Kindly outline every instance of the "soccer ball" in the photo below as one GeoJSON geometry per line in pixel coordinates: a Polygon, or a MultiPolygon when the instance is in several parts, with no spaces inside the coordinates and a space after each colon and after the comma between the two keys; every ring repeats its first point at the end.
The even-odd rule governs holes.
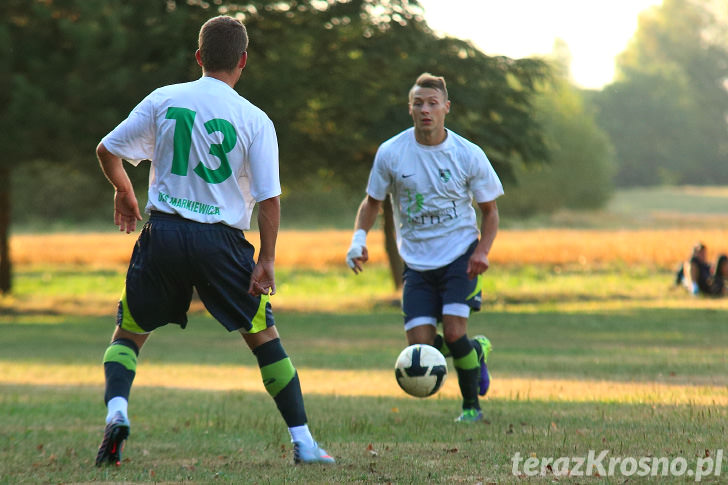
{"type": "Polygon", "coordinates": [[[415,344],[405,348],[398,357],[395,364],[395,375],[398,384],[405,392],[413,396],[423,398],[435,394],[441,387],[447,376],[447,364],[444,356],[433,346],[421,344],[415,344]]]}

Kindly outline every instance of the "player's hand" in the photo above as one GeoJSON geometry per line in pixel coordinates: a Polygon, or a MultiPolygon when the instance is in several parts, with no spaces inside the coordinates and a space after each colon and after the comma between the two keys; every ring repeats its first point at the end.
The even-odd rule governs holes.
{"type": "Polygon", "coordinates": [[[485,272],[489,267],[489,261],[486,253],[479,252],[476,250],[471,256],[468,262],[466,271],[469,279],[474,279],[479,275],[485,272]]]}
{"type": "Polygon", "coordinates": [[[363,270],[363,265],[368,259],[368,251],[366,246],[356,246],[352,245],[347,253],[347,263],[350,268],[357,274],[363,270]]]}
{"type": "Polygon", "coordinates": [[[142,220],[136,197],[133,191],[120,191],[116,190],[114,200],[114,222],[119,228],[119,230],[128,234],[135,230],[137,222],[142,220]]]}
{"type": "Polygon", "coordinates": [[[253,296],[260,296],[261,294],[274,295],[276,292],[274,273],[274,261],[258,261],[251,275],[248,293],[253,296]]]}
{"type": "Polygon", "coordinates": [[[368,251],[366,245],[366,240],[367,232],[362,229],[357,229],[353,235],[351,245],[347,253],[346,258],[347,265],[357,274],[363,270],[362,264],[368,260],[368,251]]]}

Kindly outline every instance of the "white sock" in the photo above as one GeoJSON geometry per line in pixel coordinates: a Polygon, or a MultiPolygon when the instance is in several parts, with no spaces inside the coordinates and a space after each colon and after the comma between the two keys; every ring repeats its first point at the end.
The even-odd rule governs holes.
{"type": "Polygon", "coordinates": [[[106,421],[107,425],[112,419],[117,412],[121,412],[124,417],[128,420],[128,402],[125,398],[121,397],[115,397],[108,401],[107,408],[107,412],[106,421]]]}
{"type": "Polygon", "coordinates": [[[292,427],[288,428],[290,433],[292,442],[299,442],[305,446],[310,447],[314,446],[314,441],[311,434],[307,424],[303,424],[305,425],[292,427]]]}

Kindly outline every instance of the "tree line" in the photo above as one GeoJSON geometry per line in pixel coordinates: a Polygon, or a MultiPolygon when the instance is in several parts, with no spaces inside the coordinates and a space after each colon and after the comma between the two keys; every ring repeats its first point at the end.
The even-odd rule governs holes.
{"type": "MultiPolygon", "coordinates": [[[[124,118],[137,102],[157,86],[196,79],[200,73],[193,56],[199,27],[207,18],[222,13],[243,17],[250,35],[249,62],[237,90],[269,114],[279,135],[283,196],[329,187],[362,193],[375,150],[380,143],[411,124],[406,105],[408,89],[418,74],[427,71],[446,76],[453,105],[447,126],[481,146],[505,183],[507,196],[498,204],[505,215],[526,216],[563,207],[602,207],[616,186],[664,183],[728,183],[725,128],[726,100],[726,35],[710,2],[668,0],[642,17],[637,35],[619,61],[620,78],[600,92],[583,92],[570,83],[564,45],[547,59],[515,59],[487,56],[466,41],[436,36],[426,24],[417,0],[316,0],[256,1],[108,0],[102,3],[79,0],[5,0],[0,7],[0,39],[7,48],[0,51],[5,72],[0,78],[0,244],[0,289],[9,288],[7,241],[11,221],[61,221],[71,223],[104,217],[110,212],[110,188],[96,166],[93,150],[98,140],[124,118]]],[[[146,186],[146,169],[129,170],[137,188],[146,186]]]]}
{"type": "Polygon", "coordinates": [[[616,80],[592,97],[597,110],[597,121],[608,134],[616,149],[617,170],[614,182],[619,186],[639,186],[684,184],[709,185],[728,184],[728,133],[726,119],[728,112],[728,11],[723,0],[664,0],[661,6],[649,9],[640,16],[637,32],[617,60],[616,80]]]}

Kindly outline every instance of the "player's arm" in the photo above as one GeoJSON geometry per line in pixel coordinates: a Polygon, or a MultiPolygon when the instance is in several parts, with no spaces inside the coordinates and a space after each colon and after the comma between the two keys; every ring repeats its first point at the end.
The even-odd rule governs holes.
{"type": "Polygon", "coordinates": [[[260,247],[257,264],[252,272],[249,293],[254,296],[258,296],[262,294],[268,294],[272,295],[276,293],[274,269],[276,244],[280,221],[280,198],[277,196],[259,202],[258,215],[258,223],[260,235],[260,247]]]}
{"type": "Polygon", "coordinates": [[[128,234],[136,229],[136,223],[142,219],[132,184],[124,168],[122,159],[109,152],[103,143],[99,143],[96,150],[96,154],[103,172],[106,177],[115,188],[114,207],[114,221],[115,225],[119,226],[120,231],[124,231],[128,234]]]}
{"type": "Polygon", "coordinates": [[[499,215],[497,205],[495,200],[487,202],[477,203],[482,213],[481,236],[479,241],[474,251],[469,260],[467,268],[467,273],[469,278],[474,278],[486,271],[489,267],[489,263],[488,256],[492,246],[498,230],[499,220],[499,215]]]}
{"type": "Polygon", "coordinates": [[[346,260],[349,267],[357,274],[363,270],[362,264],[368,260],[368,251],[366,245],[366,236],[369,231],[374,225],[381,208],[382,202],[367,195],[360,205],[356,217],[354,234],[352,238],[352,242],[347,254],[346,260]]]}
{"type": "Polygon", "coordinates": [[[699,288],[698,281],[700,277],[700,271],[697,263],[692,260],[690,262],[690,275],[691,287],[690,289],[693,294],[699,294],[699,288]]]}

